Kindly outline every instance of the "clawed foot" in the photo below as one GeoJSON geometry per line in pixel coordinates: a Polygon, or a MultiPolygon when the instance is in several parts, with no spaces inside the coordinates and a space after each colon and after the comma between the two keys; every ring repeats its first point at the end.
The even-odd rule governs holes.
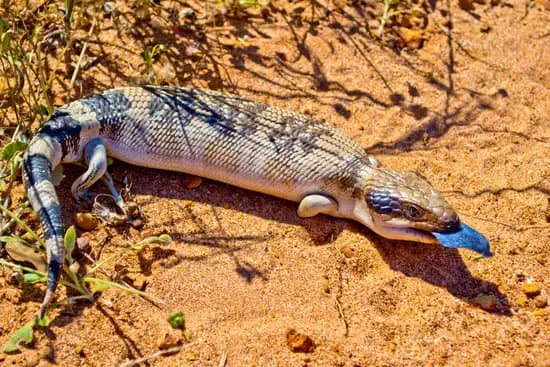
{"type": "Polygon", "coordinates": [[[98,194],[96,194],[90,190],[86,190],[86,191],[80,194],[76,195],[73,194],[75,200],[79,206],[85,206],[83,205],[92,206],[94,201],[94,200],[97,195],[98,194]]]}

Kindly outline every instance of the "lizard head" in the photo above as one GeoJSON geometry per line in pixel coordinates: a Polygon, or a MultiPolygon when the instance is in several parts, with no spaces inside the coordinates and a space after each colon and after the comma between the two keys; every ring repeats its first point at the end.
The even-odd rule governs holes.
{"type": "Polygon", "coordinates": [[[479,252],[487,256],[490,254],[488,241],[480,234],[461,222],[456,212],[440,193],[421,175],[411,172],[397,172],[381,167],[369,171],[364,180],[362,202],[355,211],[357,219],[365,224],[374,231],[386,238],[427,243],[439,243],[447,247],[465,247],[479,252]]]}

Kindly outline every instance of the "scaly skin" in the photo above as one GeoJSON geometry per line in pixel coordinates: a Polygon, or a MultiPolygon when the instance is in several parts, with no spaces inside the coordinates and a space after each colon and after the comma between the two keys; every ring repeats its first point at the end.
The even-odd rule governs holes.
{"type": "Polygon", "coordinates": [[[189,173],[300,203],[298,213],[302,218],[320,213],[357,220],[381,235],[389,238],[432,243],[438,243],[428,232],[449,230],[461,226],[457,216],[450,206],[424,178],[412,173],[398,173],[382,167],[358,145],[335,129],[301,115],[232,95],[194,89],[159,87],[132,87],[110,90],[69,104],[57,110],[32,140],[24,160],[24,176],[32,206],[39,213],[45,232],[48,260],[48,289],[41,310],[43,314],[52,297],[57,284],[63,259],[63,226],[60,205],[51,180],[51,172],[59,164],[77,161],[83,158],[90,162],[89,170],[73,184],[73,194],[78,195],[104,173],[106,165],[104,153],[134,165],[189,173]]]}

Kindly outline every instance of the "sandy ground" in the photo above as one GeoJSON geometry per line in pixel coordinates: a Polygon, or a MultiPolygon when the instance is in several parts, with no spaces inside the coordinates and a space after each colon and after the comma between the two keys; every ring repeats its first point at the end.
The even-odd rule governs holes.
{"type": "MultiPolygon", "coordinates": [[[[207,180],[195,190],[185,189],[185,175],[139,168],[116,162],[110,171],[119,183],[127,175],[135,201],[141,205],[148,221],[142,230],[102,228],[81,234],[90,240],[93,254],[103,259],[150,235],[169,233],[175,240],[172,245],[151,247],[128,255],[105,268],[110,272],[127,271],[131,277],[145,279],[147,292],[166,301],[167,307],[159,308],[140,298],[112,290],[103,293],[101,301],[53,310],[51,331],[37,333],[36,343],[19,354],[0,356],[1,365],[109,366],[150,354],[170,327],[165,320],[172,309],[185,311],[191,345],[179,353],[149,361],[150,366],[216,366],[225,354],[227,366],[388,366],[429,365],[550,366],[550,308],[525,297],[521,286],[531,280],[540,286],[543,298],[550,290],[548,265],[550,238],[549,210],[550,174],[550,14],[542,2],[526,7],[526,1],[505,2],[496,6],[477,4],[475,11],[465,12],[455,3],[435,2],[423,49],[397,52],[376,42],[365,30],[377,28],[381,7],[328,5],[328,15],[308,1],[283,2],[266,20],[257,14],[245,20],[229,19],[218,25],[209,25],[198,55],[190,56],[200,39],[176,26],[165,9],[185,7],[181,2],[161,0],[162,12],[145,21],[136,22],[133,10],[122,0],[114,1],[117,14],[103,16],[88,44],[88,63],[71,99],[110,87],[144,83],[143,48],[164,42],[171,52],[162,54],[153,67],[162,82],[224,90],[311,115],[342,130],[393,169],[419,171],[441,190],[466,222],[486,235],[496,256],[481,260],[472,252],[387,240],[352,222],[325,217],[303,220],[296,217],[294,204],[207,180]],[[317,348],[311,353],[293,353],[286,344],[286,332],[290,327],[312,338],[317,348]],[[471,300],[480,295],[494,296],[497,308],[486,312],[471,300]]],[[[0,344],[37,311],[43,292],[41,285],[17,289],[0,278],[0,344]]],[[[68,176],[59,189],[67,225],[72,224],[76,206],[69,193],[70,183],[79,173],[66,171],[68,176]]],[[[72,69],[68,66],[56,82],[56,104],[64,103],[72,69]]],[[[191,3],[199,17],[213,10],[191,3]]],[[[73,37],[86,40],[86,32],[78,31],[73,37]]],[[[83,42],[74,44],[77,55],[83,42]]]]}

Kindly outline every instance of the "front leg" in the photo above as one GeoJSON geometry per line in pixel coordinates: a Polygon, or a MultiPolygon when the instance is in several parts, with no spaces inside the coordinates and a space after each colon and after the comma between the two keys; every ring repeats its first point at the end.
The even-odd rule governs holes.
{"type": "Polygon", "coordinates": [[[332,215],[338,211],[338,203],[333,199],[327,196],[319,194],[312,194],[304,197],[301,201],[298,208],[298,216],[302,218],[311,217],[321,213],[323,214],[332,215]]]}

